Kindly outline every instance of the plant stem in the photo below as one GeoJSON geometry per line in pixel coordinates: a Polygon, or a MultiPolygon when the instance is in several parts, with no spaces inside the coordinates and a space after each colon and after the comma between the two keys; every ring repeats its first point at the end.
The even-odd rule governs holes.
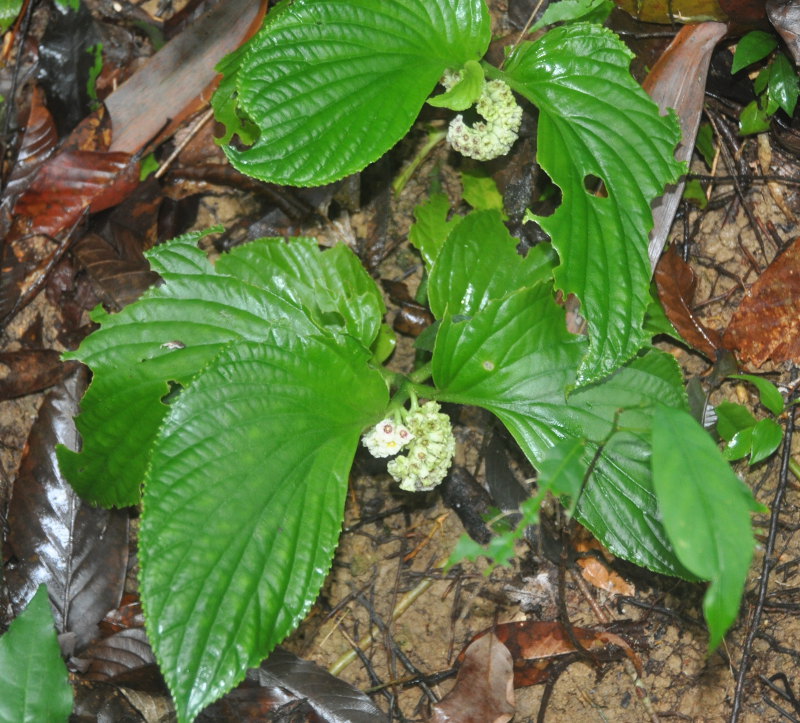
{"type": "Polygon", "coordinates": [[[788,461],[788,465],[789,469],[797,479],[800,479],[800,464],[794,458],[790,457],[788,461]]]}
{"type": "Polygon", "coordinates": [[[398,175],[395,179],[392,185],[393,192],[395,196],[399,195],[413,174],[430,153],[436,145],[446,137],[446,131],[437,130],[433,130],[428,133],[428,138],[426,142],[410,162],[398,175]]]}

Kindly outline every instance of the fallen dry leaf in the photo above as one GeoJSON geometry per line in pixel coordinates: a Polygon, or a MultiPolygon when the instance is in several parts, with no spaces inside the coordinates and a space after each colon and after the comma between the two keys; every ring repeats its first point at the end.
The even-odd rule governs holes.
{"type": "Polygon", "coordinates": [[[515,713],[513,668],[512,657],[507,647],[491,632],[475,640],[465,650],[455,685],[443,699],[433,707],[430,723],[507,723],[515,713]]]}
{"type": "MultiPolygon", "coordinates": [[[[577,557],[576,563],[581,569],[581,574],[584,579],[595,587],[615,595],[633,596],[635,592],[635,587],[606,565],[599,557],[592,554],[577,557]]],[[[590,536],[585,539],[575,541],[575,548],[577,552],[584,553],[594,550],[604,557],[609,555],[596,539],[590,536]]]]}
{"type": "Polygon", "coordinates": [[[712,360],[716,359],[716,351],[723,345],[718,332],[705,326],[696,316],[692,310],[692,305],[696,288],[696,278],[692,269],[677,253],[674,247],[670,247],[663,255],[656,266],[654,277],[661,302],[668,317],[678,331],[688,343],[712,360]]]}
{"type": "Polygon", "coordinates": [[[767,267],[745,296],[735,312],[723,337],[725,347],[736,351],[739,360],[759,367],[769,359],[776,363],[788,361],[800,362],[800,237],[767,267]]]}
{"type": "MultiPolygon", "coordinates": [[[[568,662],[581,659],[563,624],[555,621],[522,621],[496,625],[478,634],[476,638],[492,633],[509,649],[513,660],[515,687],[521,687],[543,683],[550,679],[555,661],[568,662]]],[[[577,642],[600,662],[607,662],[620,659],[623,655],[629,657],[640,676],[642,672],[641,661],[628,642],[614,633],[572,626],[571,630],[577,642]]]]}

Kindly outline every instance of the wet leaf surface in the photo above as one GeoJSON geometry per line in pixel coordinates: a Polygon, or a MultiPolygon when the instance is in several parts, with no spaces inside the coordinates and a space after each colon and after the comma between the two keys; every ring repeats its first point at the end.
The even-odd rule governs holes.
{"type": "Polygon", "coordinates": [[[750,289],[735,312],[723,338],[726,347],[736,350],[740,361],[759,367],[770,359],[776,363],[800,360],[800,237],[770,264],[750,289]]]}
{"type": "Polygon", "coordinates": [[[13,562],[6,567],[5,574],[12,604],[16,612],[24,608],[40,584],[47,583],[59,633],[72,633],[77,648],[85,646],[98,634],[97,625],[107,611],[118,605],[125,576],[128,551],[128,519],[126,511],[112,511],[90,507],[81,501],[60,473],[55,455],[55,444],[64,444],[73,449],[79,445],[73,419],[87,382],[87,372],[81,367],[45,399],[30,435],[13,491],[9,509],[7,542],[13,562]]]}

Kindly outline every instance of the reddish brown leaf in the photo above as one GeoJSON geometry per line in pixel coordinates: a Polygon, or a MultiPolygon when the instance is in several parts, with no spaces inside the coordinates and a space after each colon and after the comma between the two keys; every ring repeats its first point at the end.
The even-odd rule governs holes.
{"type": "Polygon", "coordinates": [[[77,648],[88,644],[98,633],[97,624],[108,611],[119,604],[125,577],[128,554],[128,521],[126,511],[94,508],[83,503],[60,473],[54,447],[60,443],[75,450],[80,442],[73,418],[77,413],[79,400],[86,388],[88,375],[85,367],[81,367],[47,396],[31,431],[13,488],[9,507],[7,544],[10,558],[5,574],[12,605],[17,613],[24,609],[38,586],[44,582],[47,586],[58,632],[73,634],[77,648]]]}
{"type": "Polygon", "coordinates": [[[9,199],[13,201],[27,186],[35,172],[46,158],[53,152],[58,140],[55,124],[51,114],[45,105],[44,93],[37,85],[33,90],[31,101],[31,107],[19,150],[12,170],[7,181],[5,192],[4,205],[9,199]]]}
{"type": "Polygon", "coordinates": [[[465,651],[455,685],[443,699],[433,707],[431,723],[507,723],[515,714],[513,664],[508,648],[491,632],[473,641],[465,651]]]}
{"type": "Polygon", "coordinates": [[[17,218],[12,234],[12,238],[31,233],[55,236],[75,223],[85,211],[96,213],[119,203],[139,184],[139,162],[126,152],[78,151],[62,152],[43,165],[36,175],[27,191],[19,198],[14,208],[14,214],[17,218]]]}
{"type": "Polygon", "coordinates": [[[57,383],[76,368],[76,364],[71,362],[67,363],[61,361],[59,352],[52,350],[39,349],[7,352],[0,352],[0,399],[10,399],[41,391],[57,383]]]}
{"type": "Polygon", "coordinates": [[[768,358],[777,363],[788,361],[800,362],[800,237],[771,263],[749,290],[735,312],[722,340],[726,347],[737,351],[739,360],[760,367],[768,358]]]}
{"type": "MultiPolygon", "coordinates": [[[[478,634],[474,639],[492,632],[508,647],[514,662],[514,686],[521,687],[546,682],[551,674],[551,666],[555,661],[578,660],[577,651],[563,625],[554,621],[523,621],[499,624],[478,634]]],[[[625,640],[612,633],[573,626],[572,631],[576,640],[598,660],[604,662],[617,660],[626,655],[631,660],[640,676],[642,671],[640,658],[625,640]]]]}
{"type": "Polygon", "coordinates": [[[678,331],[687,342],[712,360],[716,358],[716,351],[722,347],[722,341],[718,332],[707,327],[698,319],[691,309],[696,288],[696,280],[693,270],[677,253],[671,246],[659,260],[654,277],[658,290],[659,296],[668,317],[678,331]]]}

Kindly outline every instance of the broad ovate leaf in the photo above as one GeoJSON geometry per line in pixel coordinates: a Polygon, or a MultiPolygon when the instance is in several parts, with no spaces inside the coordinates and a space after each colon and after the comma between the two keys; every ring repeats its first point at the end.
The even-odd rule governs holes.
{"type": "Polygon", "coordinates": [[[678,179],[683,167],[672,156],[680,134],[675,117],[661,117],[655,104],[634,81],[628,69],[632,54],[613,32],[594,24],[580,23],[553,29],[536,41],[520,45],[509,58],[502,78],[539,108],[537,160],[562,191],[562,203],[551,216],[533,217],[550,236],[562,262],[555,272],[556,284],[565,294],[576,294],[588,323],[590,344],[577,376],[579,385],[608,375],[650,341],[642,323],[649,300],[650,266],[647,253],[648,234],[653,225],[650,201],[663,192],[665,185],[678,179]]]}
{"type": "Polygon", "coordinates": [[[168,408],[162,400],[174,386],[183,387],[232,340],[258,340],[267,338],[278,327],[287,335],[318,333],[318,329],[302,309],[264,289],[232,277],[216,274],[205,254],[195,246],[200,234],[190,234],[153,250],[149,256],[152,266],[165,281],[116,315],[97,307],[91,318],[102,327],[86,338],[77,351],[66,354],[64,358],[81,360],[93,369],[93,380],[83,400],[76,424],[84,443],[80,454],[60,446],[58,458],[63,473],[80,495],[91,502],[105,506],[137,505],[153,439],[168,408]]]}
{"type": "Polygon", "coordinates": [[[26,608],[11,624],[8,630],[0,639],[0,720],[10,722],[25,722],[46,721],[50,723],[59,723],[68,721],[72,708],[73,694],[69,684],[67,668],[62,659],[49,602],[46,586],[41,585],[26,608]]]}
{"type": "Polygon", "coordinates": [[[576,515],[614,554],[659,572],[689,578],[693,576],[677,559],[660,521],[650,470],[650,445],[652,410],[657,401],[681,408],[686,406],[679,370],[670,356],[653,350],[630,362],[601,383],[587,385],[566,396],[566,391],[574,386],[577,368],[586,351],[586,341],[565,331],[564,311],[554,303],[551,285],[544,282],[490,302],[469,320],[457,321],[449,314],[440,326],[432,362],[434,379],[444,400],[484,407],[495,414],[509,429],[535,467],[562,440],[587,440],[583,457],[586,470],[599,448],[599,455],[580,498],[576,515]]]}
{"type": "Polygon", "coordinates": [[[516,252],[518,240],[512,237],[505,227],[498,211],[475,211],[466,216],[450,233],[435,261],[429,280],[428,293],[431,309],[437,319],[441,319],[446,311],[453,315],[470,316],[484,307],[490,300],[502,298],[509,293],[551,277],[554,253],[549,245],[541,244],[529,250],[525,258],[516,252]]]}
{"type": "Polygon", "coordinates": [[[733,472],[706,431],[684,410],[657,404],[653,422],[653,482],[658,498],[663,522],[676,554],[684,566],[700,578],[711,582],[704,599],[704,612],[710,631],[709,650],[716,648],[727,630],[736,618],[755,544],[750,518],[751,511],[761,511],[751,492],[733,472]]]}
{"type": "Polygon", "coordinates": [[[381,374],[367,366],[368,352],[352,340],[294,337],[288,340],[238,341],[230,344],[173,403],[156,438],[144,490],[140,543],[142,592],[149,637],[176,704],[180,721],[190,721],[205,707],[242,680],[248,668],[256,666],[298,623],[316,597],[329,568],[340,531],[350,468],[362,429],[380,419],[389,400],[381,374]]]}
{"type": "Polygon", "coordinates": [[[380,291],[355,254],[341,243],[320,254],[316,240],[309,238],[295,238],[288,245],[282,238],[271,238],[237,247],[219,259],[216,266],[217,273],[227,274],[262,287],[289,300],[330,331],[339,331],[355,338],[368,349],[378,334],[385,307],[380,291]]]}
{"type": "Polygon", "coordinates": [[[261,130],[258,139],[248,148],[225,147],[226,154],[240,171],[276,183],[305,186],[325,184],[355,172],[376,160],[405,135],[445,69],[459,70],[469,60],[480,61],[490,41],[490,22],[485,0],[295,0],[280,4],[259,35],[254,38],[237,71],[238,101],[245,114],[261,130]]]}

